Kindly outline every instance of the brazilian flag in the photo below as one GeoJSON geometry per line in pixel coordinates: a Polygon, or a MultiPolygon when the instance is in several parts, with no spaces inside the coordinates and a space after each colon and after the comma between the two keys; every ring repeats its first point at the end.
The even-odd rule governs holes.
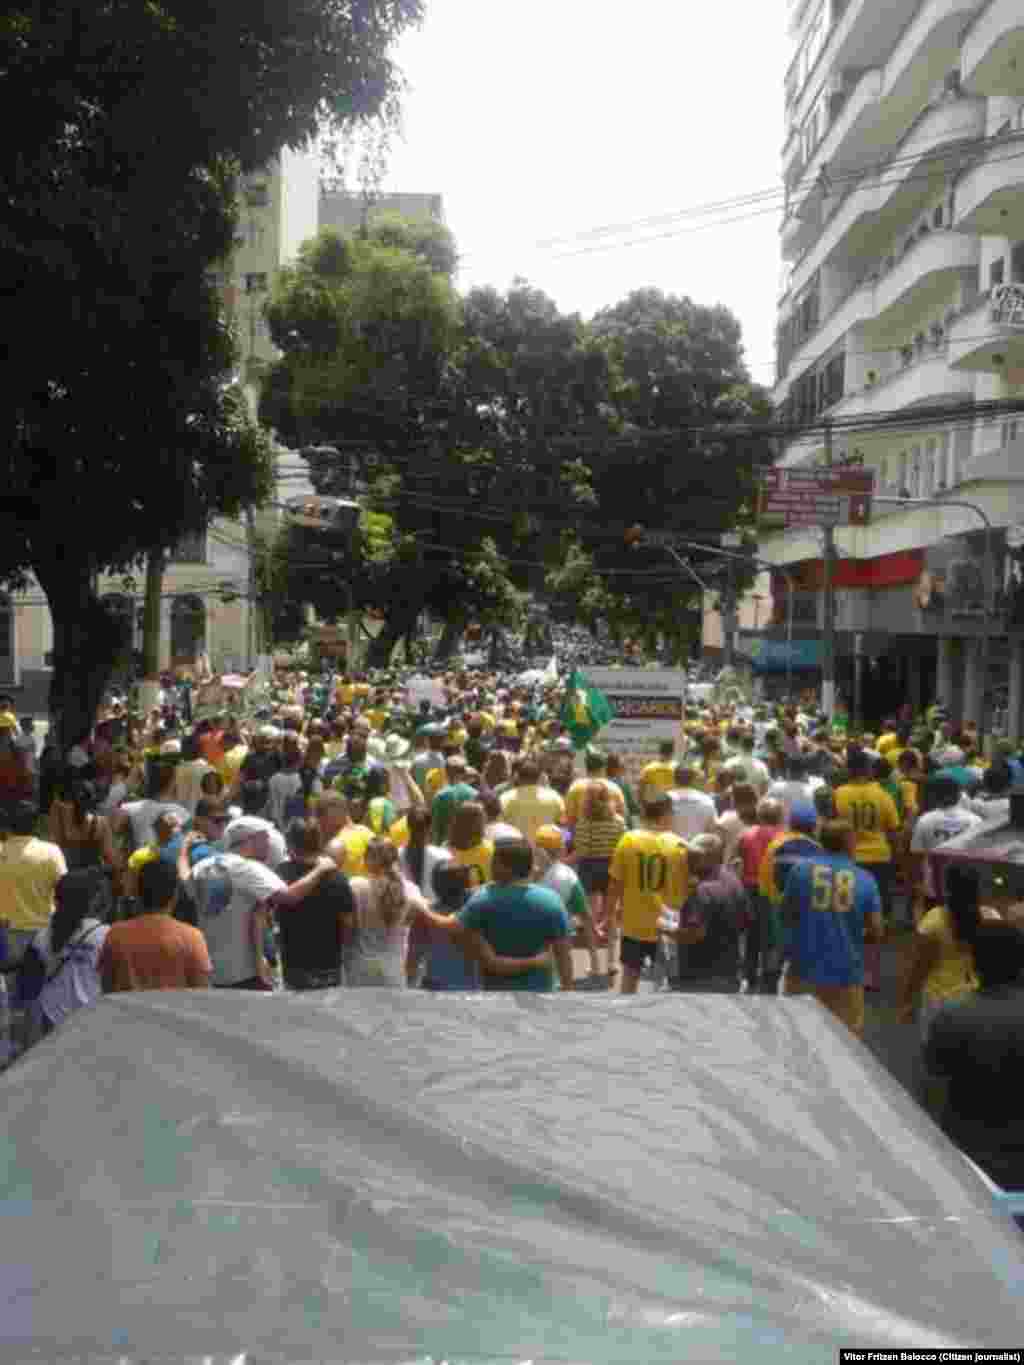
{"type": "Polygon", "coordinates": [[[606,696],[598,689],[589,684],[584,674],[579,670],[574,670],[568,680],[566,694],[560,714],[561,723],[569,733],[575,749],[580,750],[586,747],[597,734],[615,715],[614,709],[606,696]]]}

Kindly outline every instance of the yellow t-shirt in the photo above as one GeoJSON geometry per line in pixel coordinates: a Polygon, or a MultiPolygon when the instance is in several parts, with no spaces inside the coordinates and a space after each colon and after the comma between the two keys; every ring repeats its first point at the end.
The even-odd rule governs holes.
{"type": "Polygon", "coordinates": [[[566,794],[565,801],[566,820],[571,824],[576,824],[583,814],[584,800],[587,789],[594,781],[600,781],[611,793],[611,807],[613,812],[625,817],[626,811],[624,798],[620,788],[608,779],[602,778],[585,778],[574,781],[566,794]]]}
{"type": "Polygon", "coordinates": [[[338,704],[347,707],[351,706],[355,697],[355,686],[352,684],[341,684],[336,689],[336,699],[338,704]]]}
{"type": "Polygon", "coordinates": [[[876,781],[850,782],[838,788],[835,794],[835,805],[838,818],[849,822],[856,832],[855,861],[866,864],[889,862],[892,857],[892,850],[888,835],[899,830],[902,825],[893,799],[876,781]]]}
{"type": "Polygon", "coordinates": [[[47,925],[54,910],[54,892],[57,882],[68,872],[64,855],[59,846],[32,836],[12,836],[3,843],[4,875],[0,883],[0,920],[7,922],[11,929],[20,932],[37,931],[47,925]]]}
{"type": "Polygon", "coordinates": [[[445,768],[436,768],[428,771],[425,778],[423,790],[425,796],[432,798],[448,783],[445,768]]]}
{"type": "Polygon", "coordinates": [[[370,695],[372,690],[370,685],[365,683],[358,683],[354,685],[355,698],[364,699],[370,695]]]}
{"type": "Polygon", "coordinates": [[[478,714],[483,727],[486,732],[491,732],[496,728],[497,722],[495,717],[491,712],[481,711],[478,714]]]}
{"type": "Polygon", "coordinates": [[[402,816],[399,820],[392,824],[388,832],[388,837],[397,848],[401,849],[407,846],[409,841],[409,834],[408,821],[406,816],[402,816]]]}
{"type": "Polygon", "coordinates": [[[468,739],[468,732],[462,727],[453,730],[449,730],[446,735],[446,742],[457,745],[461,748],[465,745],[468,739]]]}
{"type": "Polygon", "coordinates": [[[249,752],[248,747],[244,745],[238,745],[226,752],[222,761],[216,768],[224,781],[225,787],[229,788],[237,782],[240,770],[249,752]]]}
{"type": "Polygon", "coordinates": [[[491,873],[494,845],[490,840],[486,840],[472,849],[464,850],[451,849],[452,862],[459,866],[465,866],[471,869],[471,887],[474,891],[491,880],[491,873]]]}
{"type": "Polygon", "coordinates": [[[939,956],[924,983],[923,994],[932,1001],[954,1000],[975,991],[979,984],[975,969],[973,951],[970,945],[957,941],[949,912],[945,906],[939,905],[927,912],[920,921],[917,933],[933,942],[938,949],[939,956]]]}
{"type": "Polygon", "coordinates": [[[388,712],[380,709],[370,709],[363,713],[365,718],[370,724],[374,731],[378,732],[383,729],[388,718],[388,712]]]}
{"type": "Polygon", "coordinates": [[[647,788],[654,788],[659,792],[669,792],[675,785],[675,764],[669,761],[659,760],[645,765],[640,774],[639,788],[641,795],[647,788]]]}
{"type": "Polygon", "coordinates": [[[366,876],[365,853],[369,844],[376,836],[371,829],[363,825],[354,824],[345,828],[335,835],[325,848],[326,855],[333,858],[342,872],[348,877],[359,876],[366,876]]]}
{"type": "Polygon", "coordinates": [[[657,921],[665,906],[680,906],[685,898],[688,885],[688,864],[686,846],[682,839],[670,832],[636,830],[625,834],[617,845],[610,867],[610,876],[623,887],[622,930],[623,936],[645,942],[655,942],[658,936],[657,921]]]}
{"type": "MultiPolygon", "coordinates": [[[[879,737],[876,743],[876,752],[883,757],[890,758],[889,751],[899,747],[899,740],[896,732],[887,732],[879,737]]],[[[889,760],[895,764],[897,758],[893,757],[889,760]]]]}
{"type": "Polygon", "coordinates": [[[904,807],[906,819],[915,819],[919,811],[918,790],[918,785],[915,781],[908,779],[901,779],[900,784],[903,796],[904,807]]]}

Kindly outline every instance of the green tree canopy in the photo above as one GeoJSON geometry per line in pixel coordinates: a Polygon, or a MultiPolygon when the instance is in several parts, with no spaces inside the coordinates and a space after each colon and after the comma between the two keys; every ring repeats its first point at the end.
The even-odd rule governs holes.
{"type": "Polygon", "coordinates": [[[55,674],[51,702],[66,736],[88,726],[112,660],[117,632],[94,598],[93,574],[132,562],[144,551],[174,543],[183,532],[265,496],[269,466],[264,443],[249,426],[229,382],[235,356],[204,273],[232,250],[237,175],[262,165],[284,145],[298,146],[318,131],[323,118],[356,120],[393,106],[401,84],[389,54],[394,39],[421,16],[421,0],[356,0],[342,7],[320,0],[196,6],[183,0],[130,5],[62,0],[47,6],[14,4],[0,18],[0,68],[9,135],[0,151],[0,268],[4,273],[8,350],[0,420],[6,433],[0,577],[13,585],[34,574],[48,598],[55,629],[55,674]]]}

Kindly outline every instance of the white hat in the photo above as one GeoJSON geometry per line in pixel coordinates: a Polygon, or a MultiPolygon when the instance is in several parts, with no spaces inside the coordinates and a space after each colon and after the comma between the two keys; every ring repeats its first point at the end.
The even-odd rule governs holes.
{"type": "Polygon", "coordinates": [[[175,738],[162,743],[160,747],[160,753],[166,755],[181,754],[181,742],[175,738]]]}
{"type": "Polygon", "coordinates": [[[268,833],[268,824],[258,817],[244,816],[232,822],[225,832],[222,842],[225,850],[229,851],[238,846],[247,842],[251,839],[268,833]]]}

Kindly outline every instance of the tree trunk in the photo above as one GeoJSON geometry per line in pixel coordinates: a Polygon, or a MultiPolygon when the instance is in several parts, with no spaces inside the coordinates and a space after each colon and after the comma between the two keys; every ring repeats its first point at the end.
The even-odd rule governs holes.
{"type": "Polygon", "coordinates": [[[80,563],[69,559],[33,563],[32,568],[47,599],[53,625],[53,670],[49,698],[50,723],[63,753],[92,728],[100,702],[114,670],[121,633],[118,622],[100,603],[94,590],[92,575],[80,563]]]}
{"type": "Polygon", "coordinates": [[[161,603],[166,559],[163,550],[154,550],[147,555],[143,612],[142,641],[143,681],[158,683],[160,672],[161,603]]]}
{"type": "Polygon", "coordinates": [[[435,662],[441,663],[449,660],[455,651],[464,629],[464,623],[460,621],[456,622],[445,622],[435,653],[435,662]]]}
{"type": "Polygon", "coordinates": [[[403,604],[390,614],[386,624],[378,636],[370,642],[365,658],[366,669],[383,669],[389,667],[395,646],[402,638],[414,633],[420,608],[418,604],[403,604]]]}

